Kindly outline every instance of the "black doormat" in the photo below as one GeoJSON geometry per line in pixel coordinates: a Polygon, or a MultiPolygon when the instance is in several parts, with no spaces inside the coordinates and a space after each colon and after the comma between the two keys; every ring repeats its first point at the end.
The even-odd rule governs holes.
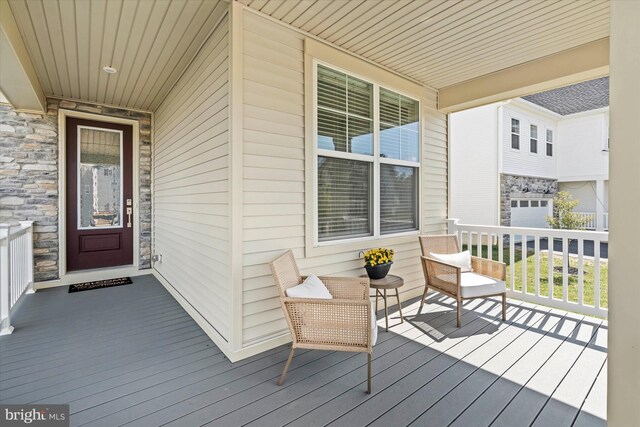
{"type": "Polygon", "coordinates": [[[69,293],[79,292],[84,291],[102,288],[112,287],[116,286],[127,285],[132,283],[130,277],[122,277],[122,278],[94,281],[71,285],[69,287],[69,293]]]}

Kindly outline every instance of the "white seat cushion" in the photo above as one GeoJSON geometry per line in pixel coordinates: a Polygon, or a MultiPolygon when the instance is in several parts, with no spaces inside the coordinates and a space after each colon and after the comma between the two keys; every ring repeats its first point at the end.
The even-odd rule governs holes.
{"type": "Polygon", "coordinates": [[[490,277],[471,272],[461,273],[461,296],[464,298],[469,298],[499,294],[506,291],[506,285],[504,281],[497,280],[490,277]]]}
{"type": "Polygon", "coordinates": [[[324,284],[316,275],[309,275],[303,282],[302,284],[286,289],[286,296],[293,298],[302,298],[325,299],[334,299],[324,284]]]}

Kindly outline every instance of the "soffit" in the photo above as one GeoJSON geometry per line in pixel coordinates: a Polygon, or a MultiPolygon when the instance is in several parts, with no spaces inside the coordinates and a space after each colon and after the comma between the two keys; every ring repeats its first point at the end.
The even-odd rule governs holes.
{"type": "Polygon", "coordinates": [[[149,111],[154,111],[191,61],[228,6],[226,2],[218,0],[82,0],[8,0],[45,95],[68,98],[149,111]],[[119,71],[115,74],[107,74],[102,70],[102,66],[112,66],[119,71]]]}
{"type": "Polygon", "coordinates": [[[291,25],[429,86],[439,89],[604,38],[609,36],[609,0],[424,0],[238,0],[248,7],[291,25]]]}

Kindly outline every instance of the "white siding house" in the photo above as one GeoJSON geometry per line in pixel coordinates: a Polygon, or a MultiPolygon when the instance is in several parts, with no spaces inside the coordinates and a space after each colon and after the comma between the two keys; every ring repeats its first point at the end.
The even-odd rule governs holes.
{"type": "Polygon", "coordinates": [[[437,92],[411,82],[308,37],[302,33],[247,11],[243,11],[242,96],[242,156],[242,250],[241,302],[242,348],[247,352],[288,341],[288,331],[268,264],[284,250],[292,248],[303,274],[358,276],[364,273],[359,252],[367,248],[383,246],[395,249],[397,255],[391,272],[406,279],[400,298],[407,299],[421,293],[424,278],[419,261],[418,233],[446,233],[447,199],[447,116],[436,111],[437,92]],[[315,204],[313,185],[316,166],[314,142],[314,64],[318,61],[347,73],[403,93],[420,101],[422,187],[420,191],[420,230],[395,237],[374,237],[343,241],[339,243],[314,241],[315,204]]]}
{"type": "Polygon", "coordinates": [[[553,179],[557,174],[557,168],[556,153],[548,154],[546,150],[546,138],[547,132],[551,132],[552,137],[557,134],[557,121],[560,116],[521,99],[516,99],[505,104],[498,106],[498,113],[502,119],[502,124],[498,142],[502,149],[502,160],[499,165],[499,173],[512,175],[553,179]],[[519,128],[517,133],[511,128],[516,122],[519,128]],[[518,143],[517,149],[512,138],[517,135],[518,143]]]}
{"type": "Polygon", "coordinates": [[[499,164],[500,157],[499,152],[498,136],[499,128],[499,103],[485,106],[459,112],[450,116],[450,137],[452,141],[468,141],[466,144],[451,144],[450,148],[451,163],[450,183],[452,196],[450,202],[451,217],[460,219],[465,223],[499,225],[500,221],[499,206],[500,195],[499,164]],[[476,206],[483,206],[486,208],[478,210],[476,206]]]}
{"type": "Polygon", "coordinates": [[[374,247],[387,246],[397,251],[392,273],[403,277],[402,300],[421,294],[424,280],[419,260],[420,251],[417,236],[421,233],[446,233],[448,183],[447,116],[437,111],[437,92],[309,37],[299,31],[240,7],[232,13],[224,15],[189,67],[155,112],[154,171],[154,253],[159,259],[152,266],[165,285],[233,361],[289,341],[289,334],[268,264],[285,250],[292,248],[303,274],[358,276],[365,273],[359,252],[374,247]],[[317,238],[315,186],[316,161],[315,68],[318,63],[419,101],[418,153],[414,163],[423,183],[415,195],[418,218],[415,230],[387,235],[372,231],[372,236],[319,242],[317,238]],[[231,50],[228,43],[235,39],[236,43],[231,50]]]}
{"type": "Polygon", "coordinates": [[[546,227],[545,216],[551,214],[552,208],[551,200],[557,191],[564,190],[580,201],[576,211],[582,213],[588,219],[587,228],[604,229],[608,228],[608,107],[593,108],[589,106],[608,102],[608,87],[602,78],[571,87],[485,106],[456,113],[451,116],[451,189],[451,216],[459,219],[464,223],[537,227],[546,227]],[[589,91],[596,92],[597,99],[588,98],[589,91]],[[484,209],[476,209],[480,202],[484,209]],[[565,93],[573,89],[571,96],[565,93]]]}
{"type": "Polygon", "coordinates": [[[565,116],[558,126],[558,136],[561,141],[567,140],[567,144],[559,144],[558,149],[558,172],[559,190],[570,192],[579,203],[575,210],[584,214],[588,219],[588,228],[608,229],[608,216],[609,206],[608,202],[609,168],[609,107],[598,109],[565,116]]]}

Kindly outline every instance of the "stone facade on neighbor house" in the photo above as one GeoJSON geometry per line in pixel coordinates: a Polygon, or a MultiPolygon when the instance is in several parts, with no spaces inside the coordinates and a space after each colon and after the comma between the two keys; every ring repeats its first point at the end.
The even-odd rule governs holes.
{"type": "Polygon", "coordinates": [[[558,190],[558,182],[556,179],[533,177],[504,174],[500,174],[500,226],[511,226],[511,199],[525,199],[529,198],[536,199],[553,199],[558,190]]]}
{"type": "Polygon", "coordinates": [[[58,237],[59,227],[58,196],[58,109],[74,110],[114,117],[133,119],[140,123],[139,172],[140,186],[139,199],[139,269],[151,268],[151,114],[142,112],[104,106],[88,103],[63,100],[47,99],[48,109],[47,114],[40,114],[17,112],[8,104],[0,104],[0,222],[14,222],[22,220],[34,220],[34,278],[36,282],[59,279],[59,257],[58,237]]]}

